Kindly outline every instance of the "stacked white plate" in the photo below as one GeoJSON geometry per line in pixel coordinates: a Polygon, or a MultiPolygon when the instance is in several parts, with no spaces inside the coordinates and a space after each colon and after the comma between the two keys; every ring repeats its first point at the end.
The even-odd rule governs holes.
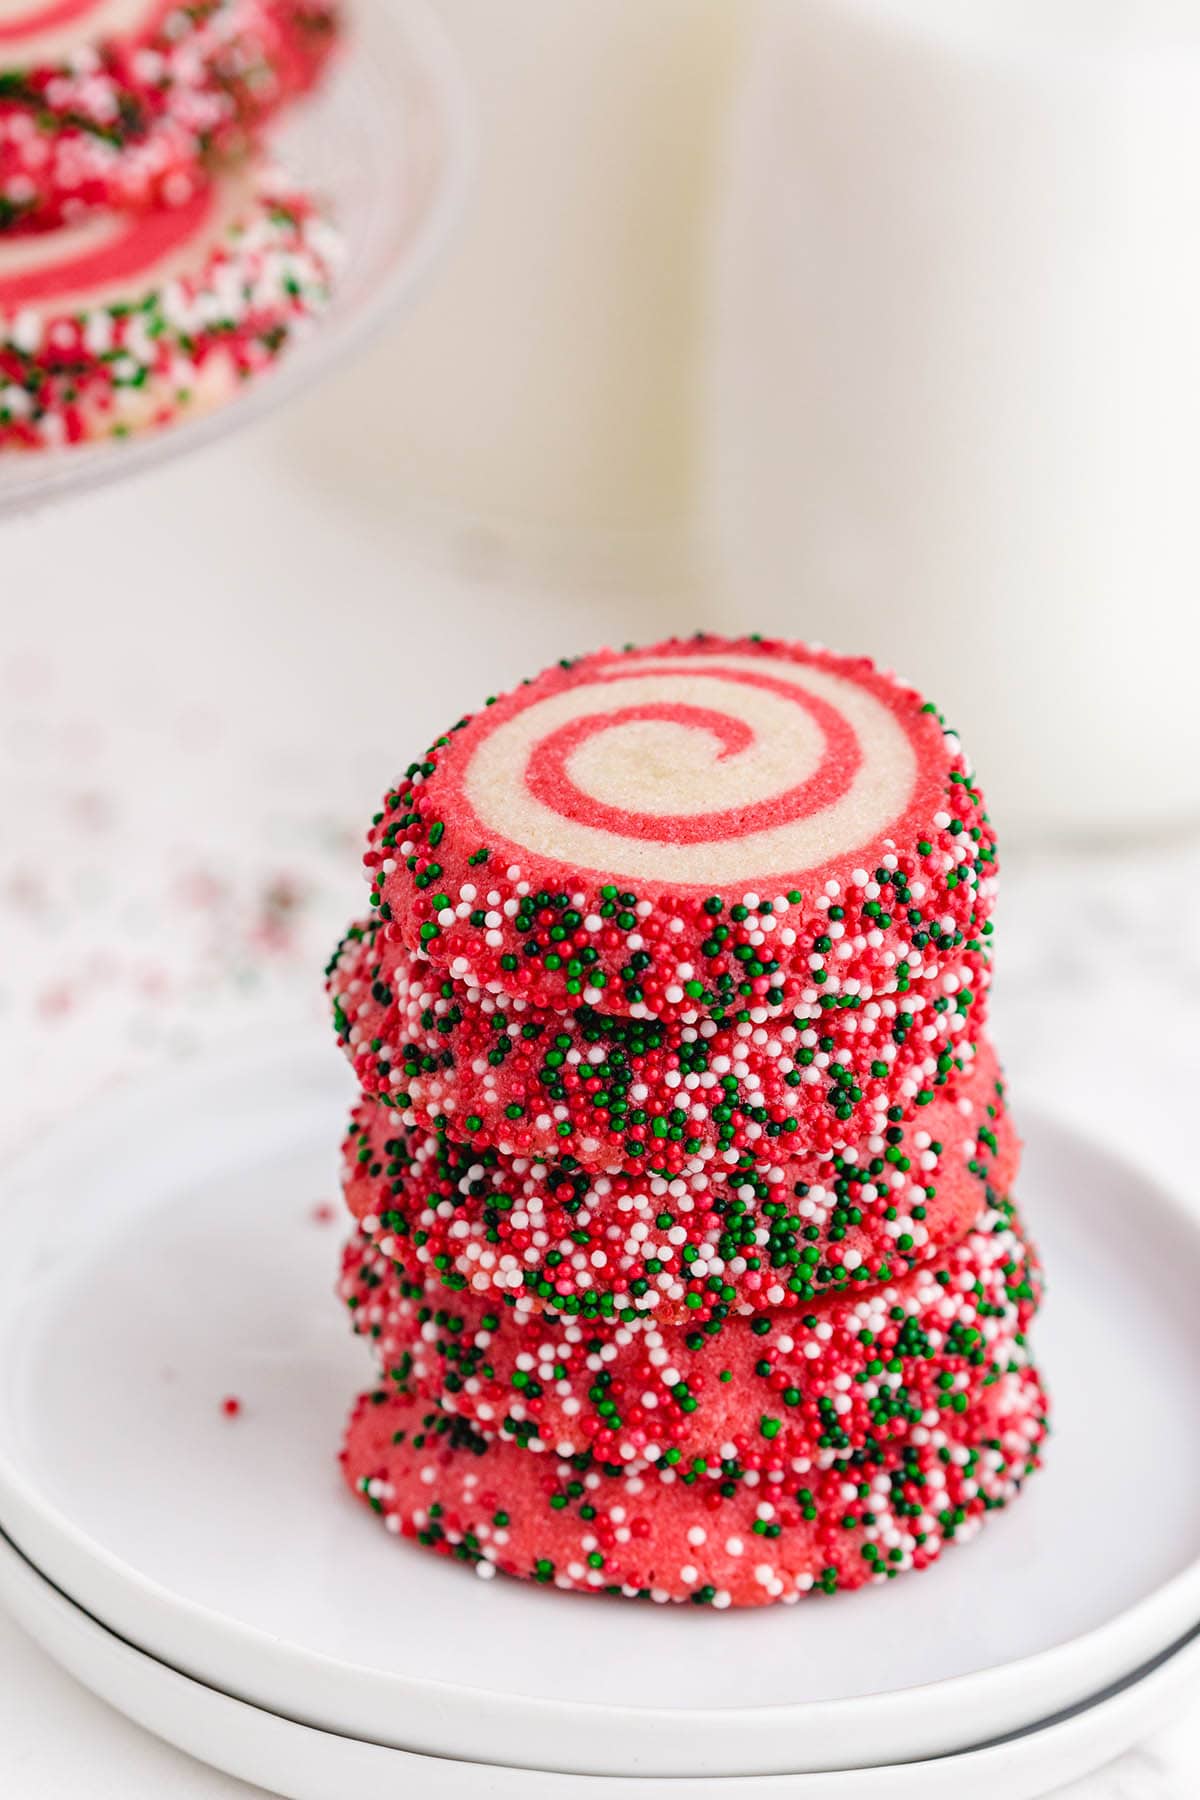
{"type": "Polygon", "coordinates": [[[1057,1412],[1046,1465],[1017,1505],[929,1572],[855,1595],[751,1614],[721,1614],[551,1593],[472,1572],[393,1540],[342,1489],[334,1457],[344,1416],[369,1367],[332,1294],[341,1225],[328,1219],[349,1086],[329,1045],[287,1054],[235,1054],[120,1093],[93,1114],[71,1113],[0,1190],[0,1591],[27,1628],[82,1681],[141,1723],[207,1761],[297,1800],[341,1800],[359,1782],[379,1796],[641,1796],[828,1799],[1038,1795],[1108,1760],[1167,1717],[1200,1672],[1200,1435],[1193,1429],[1200,1367],[1200,1219],[1125,1166],[1026,1107],[1018,1112],[1030,1136],[1020,1198],[1043,1251],[1051,1288],[1036,1339],[1057,1412]]]}

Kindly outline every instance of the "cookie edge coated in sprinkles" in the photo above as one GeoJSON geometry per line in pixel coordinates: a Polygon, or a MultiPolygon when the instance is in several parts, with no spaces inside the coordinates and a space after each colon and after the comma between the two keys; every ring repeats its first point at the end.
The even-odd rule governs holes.
{"type": "Polygon", "coordinates": [[[805,874],[806,889],[732,894],[658,882],[626,886],[600,875],[511,862],[486,842],[461,843],[459,822],[438,817],[438,768],[469,740],[471,714],[435,743],[388,794],[373,823],[364,860],[374,907],[413,949],[461,980],[564,1011],[584,1001],[608,1012],[635,1016],[722,1017],[742,1007],[774,1010],[807,989],[833,997],[830,979],[875,971],[883,992],[913,930],[986,945],[996,866],[995,836],[956,739],[916,690],[877,670],[872,662],[771,639],[698,636],[634,650],[605,651],[558,665],[488,706],[520,711],[542,683],[549,694],[578,683],[578,672],[670,655],[713,654],[780,656],[855,680],[886,700],[915,743],[926,740],[925,763],[918,760],[917,791],[902,820],[870,844],[805,874]],[[824,944],[828,921],[854,909],[867,941],[852,971],[841,971],[824,944]],[[889,895],[904,912],[903,929],[888,908],[889,895]],[[903,904],[915,884],[921,905],[903,904]]]}

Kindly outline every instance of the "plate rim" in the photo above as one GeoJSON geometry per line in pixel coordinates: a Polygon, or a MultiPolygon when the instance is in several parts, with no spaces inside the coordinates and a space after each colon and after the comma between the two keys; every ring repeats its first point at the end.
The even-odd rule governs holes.
{"type": "MultiPolygon", "coordinates": [[[[157,1685],[175,1722],[189,1704],[241,1723],[243,1740],[254,1729],[310,1751],[315,1742],[328,1752],[330,1739],[382,1766],[421,1775],[424,1781],[468,1775],[474,1784],[485,1771],[496,1800],[539,1795],[548,1800],[562,1793],[562,1774],[512,1765],[484,1765],[344,1736],[282,1715],[197,1680],[114,1632],[62,1592],[0,1532],[0,1600],[16,1623],[65,1671],[122,1715],[187,1753],[208,1760],[193,1732],[186,1742],[177,1723],[173,1732],[144,1704],[135,1711],[112,1691],[112,1684],[93,1685],[96,1660],[123,1668],[145,1685],[157,1685]],[[79,1656],[63,1655],[62,1633],[73,1632],[92,1653],[93,1665],[83,1674],[79,1656]]],[[[933,1770],[959,1781],[973,1772],[1004,1776],[1006,1789],[1014,1771],[995,1767],[1034,1752],[1044,1764],[1047,1747],[1060,1751],[1079,1729],[1092,1736],[1098,1718],[1111,1724],[1115,1712],[1129,1712],[1153,1685],[1152,1706],[1160,1716],[1173,1702],[1176,1689],[1200,1676],[1200,1623],[1145,1666],[1073,1707],[1032,1724],[1002,1740],[983,1743],[943,1757],[882,1766],[760,1776],[659,1778],[571,1776],[572,1791],[604,1798],[617,1790],[631,1800],[669,1784],[679,1796],[769,1794],[816,1800],[869,1800],[875,1800],[879,1781],[890,1778],[927,1784],[933,1770]]],[[[1101,1742],[1085,1767],[1040,1769],[1036,1793],[1057,1789],[1065,1772],[1072,1780],[1098,1768],[1143,1734],[1143,1719],[1118,1730],[1118,1743],[1101,1742]]],[[[262,1780],[263,1768],[234,1767],[228,1752],[229,1731],[221,1731],[225,1760],[209,1764],[243,1780],[262,1780]]]]}
{"type": "MultiPolygon", "coordinates": [[[[87,1613],[152,1656],[218,1687],[243,1670],[234,1686],[245,1703],[269,1708],[260,1675],[321,1697],[316,1707],[300,1708],[317,1728],[363,1736],[344,1721],[369,1703],[380,1717],[402,1705],[439,1721],[443,1743],[450,1734],[476,1758],[521,1767],[532,1730],[561,1734],[579,1720],[598,1734],[618,1727],[627,1764],[650,1773],[661,1752],[660,1735],[685,1722],[694,1753],[714,1773],[731,1736],[753,1738],[761,1773],[786,1771],[797,1739],[866,1741],[868,1730],[907,1746],[905,1757],[958,1752],[964,1744],[935,1743],[919,1719],[968,1720],[986,1708],[992,1737],[1021,1726],[1029,1692],[1053,1686],[1063,1706],[1100,1686],[1088,1672],[1100,1665],[1108,1681],[1137,1667],[1179,1635],[1182,1620],[1200,1617],[1200,1555],[1141,1599],[1091,1629],[1019,1658],[970,1672],[873,1695],[699,1711],[504,1694],[432,1676],[398,1675],[296,1645],[169,1590],[100,1544],[38,1491],[0,1445],[0,1528],[26,1558],[87,1613]],[[228,1659],[227,1672],[215,1682],[200,1652],[228,1659]],[[352,1707],[340,1724],[329,1710],[335,1703],[352,1707]]],[[[241,1084],[287,1070],[289,1092],[306,1079],[331,1090],[341,1066],[329,1050],[268,1048],[243,1034],[223,1051],[219,1044],[180,1067],[131,1078],[74,1111],[52,1138],[0,1162],[0,1178],[13,1187],[38,1184],[38,1166],[69,1155],[71,1138],[106,1119],[109,1128],[186,1092],[192,1106],[203,1080],[241,1084]]],[[[1045,1130],[1097,1157],[1154,1199],[1200,1252],[1200,1218],[1180,1195],[1090,1134],[1034,1102],[1022,1109],[1034,1130],[1045,1130]]],[[[827,1752],[813,1749],[810,1768],[830,1767],[827,1752]]],[[[432,1734],[425,1754],[454,1754],[437,1748],[432,1734]]],[[[599,1773],[560,1766],[560,1773],[599,1773]]]]}

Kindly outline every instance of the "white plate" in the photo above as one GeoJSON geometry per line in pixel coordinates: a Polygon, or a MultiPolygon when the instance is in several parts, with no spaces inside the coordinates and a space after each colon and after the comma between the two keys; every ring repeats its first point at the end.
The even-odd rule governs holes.
{"type": "Polygon", "coordinates": [[[934,1569],[861,1594],[751,1614],[715,1614],[546,1592],[507,1580],[484,1584],[462,1567],[393,1541],[340,1487],[333,1456],[352,1391],[366,1383],[367,1360],[330,1297],[340,1230],[312,1222],[313,1202],[331,1198],[349,1082],[330,1045],[310,1052],[223,1058],[113,1096],[96,1112],[69,1114],[0,1194],[0,1526],[53,1582],[124,1638],[223,1691],[313,1725],[412,1750],[590,1774],[757,1774],[887,1763],[961,1749],[1081,1701],[1148,1661],[1200,1619],[1200,1434],[1190,1430],[1200,1366],[1200,1224],[1130,1169],[1033,1113],[1021,1193],[1044,1250],[1052,1288],[1036,1340],[1056,1401],[1058,1426],[1044,1469],[1017,1505],[934,1569]],[[243,1417],[221,1416],[226,1393],[243,1399],[243,1417]]]}
{"type": "Polygon", "coordinates": [[[117,1638],[68,1601],[0,1537],[0,1598],[42,1647],[87,1687],[140,1724],[203,1761],[294,1800],[344,1800],[349,1793],[368,1793],[380,1800],[667,1800],[782,1800],[974,1800],[1032,1800],[1092,1772],[1162,1725],[1200,1678],[1200,1629],[1144,1671],[1077,1710],[1001,1743],[932,1761],[840,1772],[706,1779],[565,1775],[424,1756],[316,1730],[254,1707],[189,1679],[117,1638]]]}
{"type": "Polygon", "coordinates": [[[0,453],[0,518],[123,478],[229,434],[296,394],[367,338],[399,306],[424,274],[456,219],[471,165],[474,141],[473,117],[455,59],[440,25],[423,0],[353,0],[349,33],[325,88],[290,111],[273,140],[282,164],[328,203],[347,250],[335,298],[315,330],[229,404],[208,415],[133,439],[48,452],[0,453]]]}

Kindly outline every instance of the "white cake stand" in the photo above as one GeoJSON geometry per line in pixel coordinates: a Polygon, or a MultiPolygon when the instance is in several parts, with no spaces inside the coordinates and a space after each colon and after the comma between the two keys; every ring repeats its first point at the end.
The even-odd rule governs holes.
{"type": "Polygon", "coordinates": [[[332,1295],[341,1230],[313,1208],[335,1196],[337,1148],[352,1086],[331,1045],[213,1057],[63,1117],[19,1173],[0,1178],[0,1528],[44,1580],[141,1653],[244,1704],[335,1736],[407,1753],[608,1779],[807,1776],[957,1755],[1085,1704],[1166,1653],[1200,1622],[1200,1439],[1187,1428],[1200,1375],[1200,1222],[1131,1168],[1027,1107],[1018,1111],[1030,1139],[1019,1192],[1049,1269],[1049,1297],[1035,1337],[1057,1410],[1046,1466],[1017,1505],[929,1572],[829,1602],[726,1615],[553,1593],[472,1573],[393,1539],[341,1488],[334,1459],[344,1413],[370,1367],[332,1295]],[[227,1394],[243,1403],[239,1418],[222,1416],[227,1394]]]}
{"type": "Polygon", "coordinates": [[[271,141],[281,163],[319,198],[327,201],[347,252],[334,300],[317,325],[269,370],[220,410],[132,439],[43,452],[0,452],[0,519],[119,480],[227,436],[298,394],[374,333],[413,292],[451,231],[468,182],[474,151],[473,115],[453,52],[427,0],[350,0],[348,32],[325,87],[289,112],[271,141]]]}

